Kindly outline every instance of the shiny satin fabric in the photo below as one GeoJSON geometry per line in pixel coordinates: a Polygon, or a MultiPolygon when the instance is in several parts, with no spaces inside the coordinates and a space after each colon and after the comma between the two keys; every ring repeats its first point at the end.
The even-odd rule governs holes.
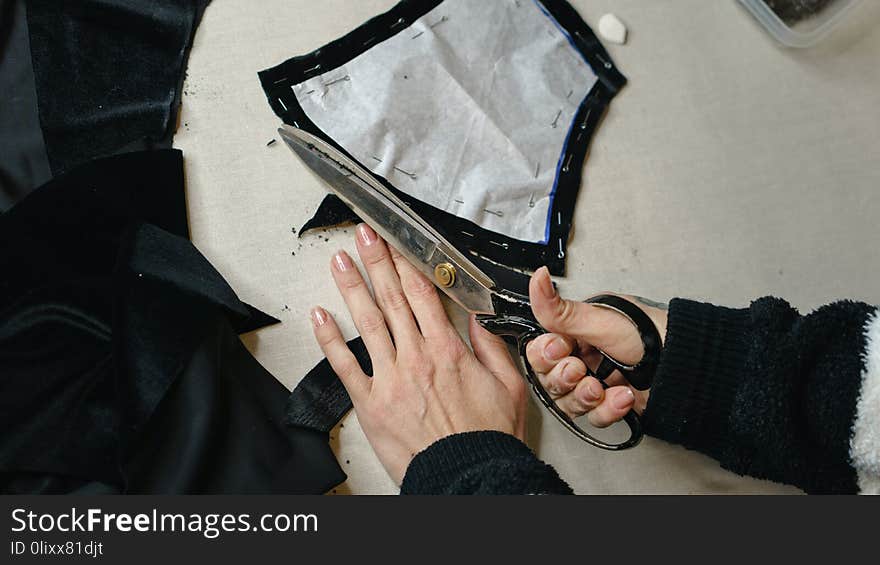
{"type": "Polygon", "coordinates": [[[244,304],[207,260],[188,242],[181,152],[168,150],[121,155],[92,162],[34,191],[0,220],[0,352],[0,492],[320,493],[345,479],[327,444],[327,431],[284,424],[288,392],[244,348],[235,334],[277,321],[244,304]]]}

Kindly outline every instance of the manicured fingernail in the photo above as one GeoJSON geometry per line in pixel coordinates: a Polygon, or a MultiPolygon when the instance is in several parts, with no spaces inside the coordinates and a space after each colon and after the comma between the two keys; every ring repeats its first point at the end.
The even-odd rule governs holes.
{"type": "Polygon", "coordinates": [[[369,246],[377,241],[377,236],[373,229],[365,223],[360,223],[357,228],[358,233],[361,240],[364,245],[369,246]]]}
{"type": "Polygon", "coordinates": [[[632,404],[634,400],[634,396],[632,390],[626,387],[623,392],[616,394],[612,400],[612,404],[615,408],[620,409],[628,408],[632,404]]]}
{"type": "Polygon", "coordinates": [[[589,399],[594,401],[601,399],[604,391],[603,388],[599,382],[591,379],[588,383],[586,392],[589,399]]]}
{"type": "Polygon", "coordinates": [[[345,272],[347,270],[352,267],[351,259],[345,251],[338,251],[334,256],[334,264],[336,269],[341,272],[345,272]]]}
{"type": "Polygon", "coordinates": [[[327,316],[326,311],[322,308],[316,305],[310,312],[310,316],[315,327],[319,327],[325,324],[327,320],[327,316]]]}
{"type": "Polygon", "coordinates": [[[563,368],[561,375],[564,382],[572,384],[576,384],[577,379],[581,376],[579,372],[573,363],[567,362],[563,368]]]}
{"type": "Polygon", "coordinates": [[[547,298],[555,298],[556,292],[550,276],[549,271],[546,267],[542,267],[538,270],[543,271],[540,275],[539,288],[542,294],[547,298]]]}
{"type": "Polygon", "coordinates": [[[549,361],[554,361],[559,360],[568,355],[569,351],[565,340],[560,337],[555,337],[545,346],[543,354],[545,359],[549,361]]]}

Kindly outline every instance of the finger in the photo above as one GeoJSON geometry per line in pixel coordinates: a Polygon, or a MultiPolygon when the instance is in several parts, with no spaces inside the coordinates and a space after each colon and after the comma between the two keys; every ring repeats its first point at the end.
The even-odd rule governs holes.
{"type": "Polygon", "coordinates": [[[399,251],[391,247],[390,252],[400,278],[404,292],[423,336],[428,337],[438,337],[447,335],[450,331],[454,331],[443,306],[434,284],[411,264],[399,251]]]}
{"type": "Polygon", "coordinates": [[[634,402],[634,395],[631,389],[626,386],[616,386],[607,389],[605,392],[605,398],[597,407],[589,412],[587,416],[591,424],[596,427],[606,427],[622,419],[633,406],[634,402]]]}
{"type": "Polygon", "coordinates": [[[387,366],[393,363],[396,356],[395,350],[387,327],[382,312],[375,303],[363,278],[346,252],[340,250],[333,258],[331,270],[338,289],[343,297],[353,320],[363,340],[372,361],[377,367],[387,366]]]}
{"type": "Polygon", "coordinates": [[[600,406],[604,399],[606,392],[599,381],[593,377],[586,377],[579,381],[572,391],[556,400],[557,406],[573,418],[576,418],[595,409],[600,406]]]}
{"type": "Polygon", "coordinates": [[[368,224],[359,224],[357,228],[357,246],[360,258],[366,269],[371,282],[376,301],[383,313],[397,347],[412,347],[422,338],[417,326],[407,299],[401,285],[401,281],[386,244],[368,224]]]}
{"type": "Polygon", "coordinates": [[[314,307],[310,313],[315,337],[323,352],[334,371],[338,376],[352,399],[354,404],[358,404],[369,392],[371,385],[370,379],[362,370],[356,358],[347,345],[334,319],[322,307],[314,307]]]}
{"type": "Polygon", "coordinates": [[[562,360],[547,373],[538,373],[537,375],[540,383],[552,398],[556,399],[570,393],[586,376],[586,366],[582,360],[576,357],[568,357],[562,360]]]}
{"type": "Polygon", "coordinates": [[[606,348],[622,341],[632,332],[632,326],[621,316],[615,312],[585,303],[562,299],[553,286],[547,267],[541,267],[532,275],[529,286],[529,293],[532,310],[539,323],[550,332],[569,335],[598,348],[606,348]]]}
{"type": "Polygon", "coordinates": [[[530,365],[536,373],[548,373],[562,360],[572,354],[575,345],[572,339],[563,335],[548,333],[539,336],[527,344],[526,349],[526,355],[530,365]]]}
{"type": "Polygon", "coordinates": [[[491,333],[481,326],[476,320],[475,315],[470,315],[469,331],[470,341],[477,359],[515,396],[521,394],[524,389],[524,381],[517,366],[511,357],[506,344],[502,338],[491,333]]]}

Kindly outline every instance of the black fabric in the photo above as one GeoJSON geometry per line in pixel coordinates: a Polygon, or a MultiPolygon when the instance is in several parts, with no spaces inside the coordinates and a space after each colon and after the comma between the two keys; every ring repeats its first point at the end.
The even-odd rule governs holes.
{"type": "Polygon", "coordinates": [[[301,238],[310,231],[317,229],[348,224],[356,223],[361,221],[358,215],[351,210],[345,203],[334,194],[329,194],[322,201],[312,218],[300,228],[298,237],[301,238]]]}
{"type": "Polygon", "coordinates": [[[323,492],[346,478],[330,451],[325,431],[283,425],[287,391],[243,348],[235,332],[275,320],[242,303],[224,280],[188,240],[181,152],[166,150],[122,155],[91,162],[36,190],[0,218],[0,239],[7,244],[0,251],[0,386],[0,492],[137,492],[154,493],[323,492]]]}
{"type": "MultiPolygon", "coordinates": [[[[286,408],[286,424],[297,426],[328,432],[333,428],[352,407],[352,402],[342,383],[330,365],[329,361],[325,358],[316,365],[300,382],[290,395],[286,408]]],[[[362,339],[359,337],[349,341],[347,345],[358,361],[362,369],[367,375],[372,376],[372,363],[362,339]]]]}
{"type": "Polygon", "coordinates": [[[32,67],[24,0],[0,0],[0,102],[0,184],[0,213],[8,209],[34,188],[52,178],[39,121],[35,83],[32,67]]]}
{"type": "Polygon", "coordinates": [[[52,172],[57,175],[89,159],[138,149],[170,147],[176,121],[185,64],[192,38],[208,0],[80,0],[76,2],[59,2],[55,0],[29,0],[27,14],[40,119],[52,172]]]}
{"type": "MultiPolygon", "coordinates": [[[[551,214],[550,237],[546,244],[524,242],[486,230],[469,221],[424,203],[396,189],[384,178],[379,179],[424,218],[430,219],[434,227],[459,249],[474,252],[494,262],[518,268],[533,269],[546,265],[553,274],[564,275],[565,257],[582,167],[592,135],[612,98],[627,82],[591,30],[569,3],[563,0],[542,0],[542,4],[571,37],[574,45],[584,56],[599,79],[578,111],[566,145],[565,167],[561,168],[551,214]]],[[[340,66],[364,52],[370,47],[406,29],[407,25],[438,6],[442,0],[404,0],[387,12],[375,17],[348,34],[306,55],[295,57],[273,68],[260,72],[259,77],[270,106],[285,123],[305,129],[346,152],[307,117],[291,88],[317,72],[324,73],[340,66]]]]}
{"type": "Polygon", "coordinates": [[[554,468],[539,460],[524,443],[511,435],[495,431],[478,431],[451,435],[436,442],[415,456],[407,468],[401,487],[401,494],[420,494],[427,495],[450,494],[496,495],[505,494],[573,494],[571,488],[559,476],[554,468]]]}
{"type": "Polygon", "coordinates": [[[827,305],[804,317],[783,300],[767,297],[753,302],[748,309],[735,310],[679,299],[670,302],[666,344],[643,421],[647,434],[708,454],[734,472],[796,485],[809,493],[857,493],[857,476],[849,459],[850,440],[860,391],[865,343],[863,333],[866,321],[876,308],[862,303],[843,301],[827,305]]]}

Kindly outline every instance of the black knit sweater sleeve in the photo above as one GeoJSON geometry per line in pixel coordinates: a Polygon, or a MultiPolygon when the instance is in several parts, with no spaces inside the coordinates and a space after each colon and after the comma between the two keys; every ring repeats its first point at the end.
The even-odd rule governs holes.
{"type": "Polygon", "coordinates": [[[880,324],[874,307],[850,301],[836,302],[803,317],[784,301],[774,298],[761,298],[745,309],[731,309],[680,299],[670,302],[666,343],[643,420],[648,434],[707,454],[734,472],[795,485],[810,493],[847,493],[876,490],[880,482],[880,324]]]}
{"type": "Polygon", "coordinates": [[[524,443],[513,436],[495,431],[480,431],[452,435],[438,441],[416,455],[407,469],[401,488],[401,494],[572,494],[571,489],[558,475],[552,467],[539,460],[524,443]]]}
{"type": "MultiPolygon", "coordinates": [[[[880,316],[873,306],[849,301],[833,303],[803,317],[783,300],[764,297],[745,309],[732,309],[681,299],[671,301],[664,349],[643,421],[648,434],[708,454],[733,472],[796,485],[810,493],[880,493],[880,316]]],[[[400,492],[404,494],[564,494],[572,492],[551,467],[538,460],[524,444],[512,436],[496,432],[473,432],[444,438],[417,455],[409,466],[400,492]]]]}

